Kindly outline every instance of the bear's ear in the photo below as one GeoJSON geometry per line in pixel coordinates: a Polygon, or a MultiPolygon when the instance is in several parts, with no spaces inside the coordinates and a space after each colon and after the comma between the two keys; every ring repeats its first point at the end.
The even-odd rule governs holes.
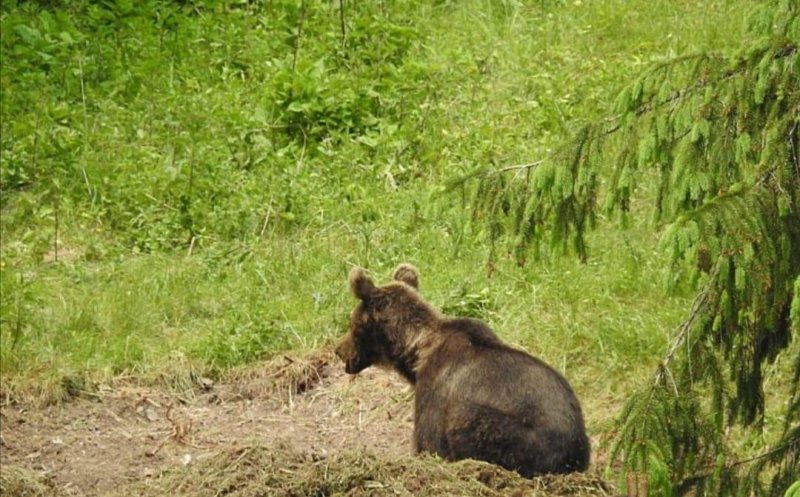
{"type": "Polygon", "coordinates": [[[375,286],[371,279],[367,275],[366,271],[362,268],[358,267],[354,267],[351,271],[349,277],[350,288],[353,294],[360,299],[364,301],[369,300],[375,290],[375,286]]]}
{"type": "Polygon", "coordinates": [[[418,290],[419,288],[419,277],[418,270],[413,265],[406,263],[401,263],[395,270],[393,274],[393,279],[397,281],[401,281],[418,290]]]}

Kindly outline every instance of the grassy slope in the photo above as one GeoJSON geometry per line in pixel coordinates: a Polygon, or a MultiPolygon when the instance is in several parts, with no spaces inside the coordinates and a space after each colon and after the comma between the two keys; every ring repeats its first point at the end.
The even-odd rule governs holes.
{"type": "MultiPolygon", "coordinates": [[[[50,170],[45,169],[26,187],[9,191],[3,202],[2,294],[2,389],[10,396],[34,394],[50,399],[126,374],[147,380],[192,381],[193,374],[212,375],[281,351],[322,347],[343,332],[351,302],[344,279],[351,264],[368,266],[381,281],[398,261],[414,261],[422,270],[424,293],[439,307],[488,319],[507,340],[525,347],[566,372],[585,402],[591,429],[596,434],[614,414],[614,407],[649,371],[688,305],[688,296],[667,297],[663,290],[664,260],[656,249],[657,236],[644,215],[626,232],[605,221],[591,239],[591,260],[584,266],[571,259],[527,264],[522,270],[502,256],[491,279],[484,277],[487,249],[481,226],[471,223],[458,195],[441,193],[443,182],[479,165],[524,163],[546,155],[575,122],[610,114],[617,90],[652,60],[700,49],[737,47],[748,2],[629,1],[516,3],[472,0],[389,12],[419,32],[401,70],[383,79],[409,88],[384,93],[391,118],[355,137],[328,136],[314,151],[301,140],[265,134],[274,143],[264,147],[236,148],[248,140],[245,130],[263,125],[278,72],[273,65],[292,60],[291,45],[275,46],[273,34],[234,10],[214,20],[187,17],[183,28],[188,40],[204,40],[204,50],[187,50],[172,60],[148,46],[142,47],[133,70],[144,90],[127,92],[122,71],[83,90],[75,72],[40,76],[50,84],[3,75],[3,84],[23,97],[4,97],[2,119],[15,118],[14,137],[26,137],[43,121],[52,134],[76,132],[84,145],[69,149],[71,169],[61,173],[57,149],[51,156],[52,177],[60,178],[60,261],[53,262],[54,205],[50,170]],[[197,167],[201,192],[215,192],[201,181],[222,183],[217,197],[194,199],[191,212],[208,227],[190,249],[162,219],[177,209],[189,167],[197,167]],[[68,131],[56,129],[58,111],[73,116],[68,131]],[[250,65],[250,77],[229,77],[236,63],[250,65]],[[238,167],[249,153],[253,169],[238,167]],[[114,187],[103,190],[102,177],[114,187]]],[[[297,68],[310,71],[337,33],[336,12],[320,10],[333,24],[308,22],[297,68]]],[[[334,84],[365,83],[371,69],[355,68],[357,80],[316,80],[314,91],[344,96],[334,84]]],[[[4,168],[17,167],[18,146],[4,141],[4,168]]],[[[8,7],[3,22],[27,22],[36,15],[8,7]]],[[[382,18],[380,12],[351,18],[351,22],[382,18]]],[[[64,56],[73,66],[81,59],[67,48],[64,56]]],[[[357,44],[358,27],[351,24],[351,44],[357,44]]],[[[646,213],[647,189],[638,208],[646,213]]]]}

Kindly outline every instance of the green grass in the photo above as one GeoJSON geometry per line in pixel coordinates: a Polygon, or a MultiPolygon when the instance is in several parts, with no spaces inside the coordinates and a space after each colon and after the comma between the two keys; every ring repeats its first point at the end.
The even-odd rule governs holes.
{"type": "Polygon", "coordinates": [[[309,2],[299,49],[294,36],[300,15],[297,3],[282,2],[272,11],[230,6],[195,12],[167,7],[160,26],[149,17],[128,16],[75,2],[54,11],[8,2],[3,6],[2,135],[2,287],[0,373],[6,395],[51,400],[127,375],[146,381],[184,381],[194,375],[213,375],[285,351],[324,347],[344,331],[352,302],[345,279],[351,265],[366,266],[382,281],[397,263],[410,260],[421,268],[424,294],[437,306],[487,319],[505,339],[529,350],[566,372],[586,404],[592,430],[599,431],[631,388],[646,379],[688,307],[690,292],[668,297],[664,287],[667,260],[657,249],[658,228],[647,224],[648,189],[641,192],[633,227],[625,232],[606,220],[590,238],[590,260],[585,266],[571,258],[531,262],[519,269],[501,247],[493,277],[487,278],[488,239],[481,224],[471,219],[459,192],[444,193],[444,183],[478,166],[524,163],[546,156],[577,122],[612,115],[616,93],[652,61],[699,50],[733,50],[740,45],[748,2],[587,1],[473,2],[381,2],[381,6],[353,5],[348,14],[348,47],[341,49],[338,12],[327,3],[309,2]]]}
{"type": "MultiPolygon", "coordinates": [[[[442,218],[421,221],[418,228],[409,228],[402,219],[389,218],[359,230],[343,222],[325,231],[304,231],[254,244],[234,243],[189,254],[140,254],[93,262],[78,260],[44,263],[27,273],[6,270],[3,275],[16,280],[4,283],[7,321],[3,325],[3,384],[14,395],[64,396],[71,389],[90,390],[123,374],[145,381],[186,381],[187,375],[210,376],[287,350],[309,350],[326,346],[346,331],[347,317],[354,303],[347,286],[346,276],[352,264],[368,266],[378,282],[385,281],[398,261],[411,261],[421,268],[423,293],[435,305],[453,314],[472,315],[489,321],[507,341],[530,350],[565,372],[587,401],[592,423],[609,419],[606,404],[619,402],[663,351],[670,331],[680,320],[687,306],[687,298],[664,296],[663,266],[644,227],[592,237],[597,254],[586,266],[571,258],[518,267],[510,260],[500,258],[490,279],[486,278],[487,248],[475,243],[459,247],[442,218]]],[[[409,194],[398,194],[394,204],[400,206],[409,194]]]]}

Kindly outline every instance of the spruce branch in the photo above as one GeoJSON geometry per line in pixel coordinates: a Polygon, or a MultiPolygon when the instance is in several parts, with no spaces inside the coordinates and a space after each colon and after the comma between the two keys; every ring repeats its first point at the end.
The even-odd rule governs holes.
{"type": "MultiPolygon", "coordinates": [[[[800,440],[795,438],[791,438],[775,446],[754,456],[729,462],[724,465],[724,470],[728,472],[734,471],[743,466],[761,462],[791,451],[800,451],[800,440]]],[[[677,484],[678,490],[677,495],[683,495],[693,487],[714,476],[720,472],[720,468],[712,467],[708,467],[702,470],[684,478],[677,484]]]]}
{"type": "MultiPolygon", "coordinates": [[[[687,492],[731,494],[740,486],[763,496],[762,482],[770,480],[772,496],[797,468],[800,408],[800,353],[789,401],[777,414],[786,420],[786,430],[771,448],[756,455],[726,462],[732,452],[728,428],[759,429],[766,413],[763,368],[785,351],[797,327],[797,318],[789,316],[800,272],[800,90],[800,41],[777,29],[769,40],[755,42],[736,58],[694,53],[653,66],[619,95],[618,114],[585,125],[559,146],[554,155],[527,163],[477,169],[451,183],[451,188],[476,178],[473,215],[490,223],[491,258],[497,239],[509,233],[515,236],[515,257],[522,262],[529,244],[536,254],[546,236],[556,248],[572,236],[579,256],[585,257],[584,228],[594,217],[601,183],[597,177],[611,167],[611,177],[605,182],[607,210],[628,213],[640,171],[650,167],[657,172],[655,216],[673,221],[662,246],[671,250],[673,270],[688,269],[693,285],[702,277],[704,281],[684,320],[677,326],[649,384],[632,395],[624,407],[610,461],[623,459],[627,470],[646,475],[667,471],[679,494],[687,492]],[[746,476],[738,469],[745,466],[751,468],[746,476]]],[[[800,21],[798,3],[783,0],[773,13],[788,25],[800,21]]]]}
{"type": "MultiPolygon", "coordinates": [[[[701,78],[694,84],[675,91],[663,99],[655,102],[649,101],[641,104],[630,112],[637,118],[663,107],[681,100],[710,86],[714,86],[735,76],[744,74],[751,69],[746,63],[749,58],[741,58],[735,65],[736,67],[723,72],[720,76],[712,79],[706,78],[701,78]]],[[[485,167],[452,181],[451,185],[459,186],[472,179],[494,176],[521,169],[532,169],[542,164],[546,159],[539,159],[528,163],[505,166],[494,169],[485,167]]],[[[590,124],[589,128],[598,128],[597,137],[602,138],[612,135],[623,128],[623,115],[607,116],[594,124],[590,124]],[[603,130],[603,124],[612,124],[603,130]]],[[[701,58],[725,60],[722,56],[700,53],[685,56],[668,61],[656,66],[656,70],[652,70],[645,74],[642,78],[671,65],[701,58]]],[[[773,56],[773,60],[785,58],[797,53],[800,47],[792,44],[787,44],[776,51],[773,56]]],[[[574,146],[574,141],[568,140],[560,149],[565,152],[574,146]]],[[[795,136],[798,123],[795,121],[790,138],[795,136]]],[[[797,146],[793,145],[795,156],[795,164],[800,164],[797,159],[797,146]]],[[[676,137],[675,142],[689,134],[688,130],[682,135],[676,137]]],[[[762,55],[768,51],[768,47],[762,49],[762,55]]]]}
{"type": "MultiPolygon", "coordinates": [[[[751,69],[747,63],[747,59],[743,58],[736,62],[736,67],[723,72],[720,76],[713,79],[700,77],[695,84],[677,90],[662,100],[642,104],[633,110],[633,115],[638,118],[646,114],[685,98],[696,93],[700,90],[718,85],[722,82],[735,76],[744,74],[751,69]]],[[[785,58],[797,52],[799,46],[788,44],[775,52],[773,60],[785,58]]],[[[616,132],[622,127],[621,116],[608,117],[606,122],[616,122],[613,126],[605,130],[602,135],[607,136],[616,132]]],[[[680,63],[699,58],[712,59],[711,55],[700,53],[670,60],[669,65],[680,63]]],[[[665,68],[667,63],[657,66],[659,70],[665,68]]],[[[768,51],[770,47],[764,47],[762,54],[768,51]]],[[[722,61],[722,56],[716,56],[722,61]]],[[[646,75],[639,79],[645,79],[646,75]]]]}

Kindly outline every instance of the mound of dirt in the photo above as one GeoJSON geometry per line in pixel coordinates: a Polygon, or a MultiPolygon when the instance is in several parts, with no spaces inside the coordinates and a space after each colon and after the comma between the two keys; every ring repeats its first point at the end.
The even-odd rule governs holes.
{"type": "Polygon", "coordinates": [[[611,488],[595,473],[525,479],[514,473],[480,461],[446,462],[431,456],[414,456],[380,457],[365,451],[346,451],[323,459],[312,453],[301,453],[287,447],[270,447],[255,445],[222,452],[200,464],[185,469],[169,471],[160,477],[111,495],[115,497],[134,494],[144,497],[169,495],[173,496],[214,497],[222,495],[230,497],[283,496],[289,497],[336,496],[358,497],[401,496],[429,497],[434,496],[503,496],[556,497],[560,496],[593,497],[612,495],[611,488]]]}

